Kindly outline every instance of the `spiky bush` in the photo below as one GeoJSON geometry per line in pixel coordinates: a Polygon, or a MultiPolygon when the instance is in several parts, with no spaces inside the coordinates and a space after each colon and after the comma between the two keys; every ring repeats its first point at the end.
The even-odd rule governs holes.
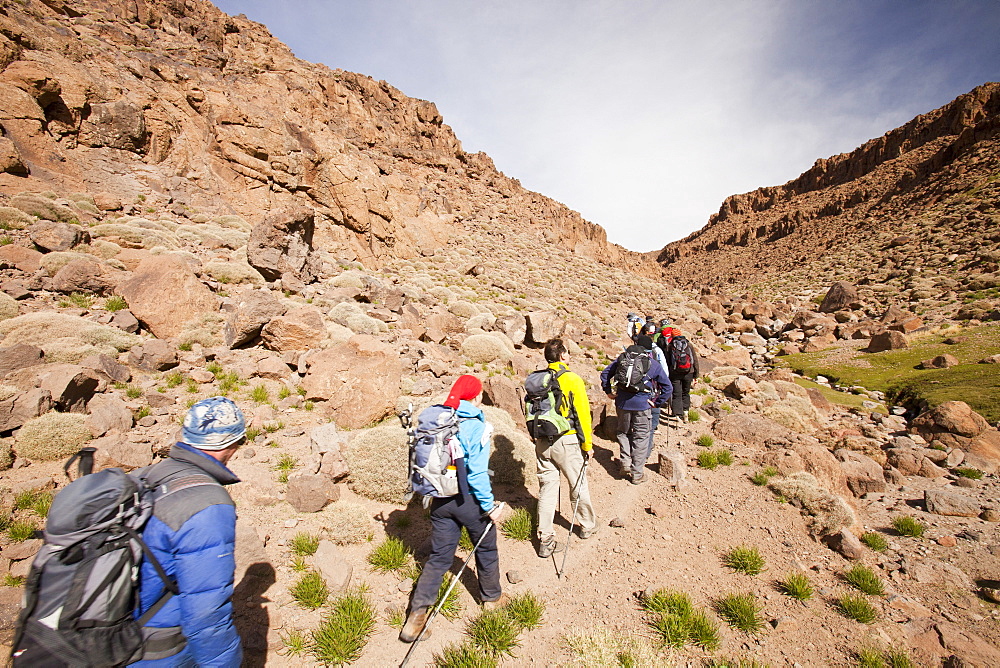
{"type": "Polygon", "coordinates": [[[974,480],[978,480],[982,479],[984,475],[983,471],[976,468],[968,467],[961,467],[954,470],[958,476],[968,478],[974,480]]]}
{"type": "Polygon", "coordinates": [[[505,611],[516,627],[520,630],[532,630],[540,625],[545,609],[545,604],[531,592],[527,591],[511,598],[505,607],[505,611]]]}
{"type": "Polygon", "coordinates": [[[837,600],[837,606],[841,613],[845,616],[865,624],[870,624],[878,619],[878,613],[876,609],[863,594],[844,594],[837,600]]]}
{"type": "Polygon", "coordinates": [[[716,612],[731,626],[749,634],[757,634],[764,628],[764,619],[760,616],[761,606],[754,594],[749,592],[741,594],[730,594],[718,599],[715,603],[716,612]]]}
{"type": "Polygon", "coordinates": [[[504,609],[493,609],[484,611],[470,621],[466,628],[466,632],[473,644],[490,654],[498,657],[502,655],[512,656],[515,649],[519,646],[518,629],[504,609]]]}
{"type": "Polygon", "coordinates": [[[805,574],[794,572],[787,575],[784,580],[779,584],[784,594],[801,601],[809,600],[814,592],[814,588],[809,579],[805,574]]]}
{"type": "Polygon", "coordinates": [[[688,595],[683,592],[661,589],[642,598],[640,604],[648,614],[647,623],[657,634],[662,645],[679,648],[687,644],[693,644],[711,651],[717,649],[721,643],[718,626],[703,610],[695,608],[688,595]]]}
{"type": "Polygon", "coordinates": [[[859,590],[869,595],[880,596],[884,594],[884,585],[882,581],[872,569],[862,564],[857,564],[848,571],[843,574],[844,580],[859,590]]]}
{"type": "Polygon", "coordinates": [[[406,493],[408,468],[408,446],[406,432],[396,424],[379,426],[357,432],[351,438],[346,455],[350,470],[348,481],[349,487],[356,493],[372,500],[394,503],[400,502],[406,493]]]}
{"type": "Polygon", "coordinates": [[[318,628],[312,632],[311,653],[316,660],[324,665],[342,665],[355,662],[360,657],[375,627],[376,617],[374,606],[365,592],[355,589],[336,599],[331,606],[329,614],[325,617],[318,628]]]}
{"type": "Polygon", "coordinates": [[[875,551],[882,552],[888,549],[889,545],[887,540],[881,533],[869,531],[863,534],[860,539],[866,546],[875,551]]]}
{"type": "Polygon", "coordinates": [[[723,564],[736,571],[751,575],[758,575],[763,569],[765,564],[765,560],[756,547],[747,547],[742,546],[733,548],[723,556],[723,564]]]}
{"type": "Polygon", "coordinates": [[[695,444],[701,447],[709,448],[714,445],[714,439],[712,435],[706,434],[702,434],[695,439],[695,444]]]}
{"type": "Polygon", "coordinates": [[[19,312],[19,307],[18,302],[5,293],[0,292],[0,320],[7,320],[16,317],[19,312]]]}
{"type": "Polygon", "coordinates": [[[911,537],[922,537],[926,530],[926,526],[922,523],[914,518],[909,516],[901,516],[893,519],[892,524],[893,528],[901,535],[911,537]]]}
{"type": "Polygon", "coordinates": [[[697,462],[699,467],[711,470],[714,470],[719,465],[718,456],[715,451],[710,451],[704,450],[697,453],[697,462]]]}
{"type": "Polygon", "coordinates": [[[329,591],[325,582],[320,574],[315,571],[311,571],[304,574],[293,586],[290,590],[292,597],[303,607],[309,609],[315,609],[320,607],[325,604],[329,595],[329,591]]]}
{"type": "Polygon", "coordinates": [[[289,543],[289,548],[293,555],[300,556],[309,556],[315,554],[319,545],[319,536],[305,532],[298,532],[289,543]]]}
{"type": "Polygon", "coordinates": [[[401,540],[392,536],[387,536],[383,542],[371,551],[367,560],[374,570],[381,572],[399,571],[405,568],[412,561],[412,556],[409,550],[401,540]]]}
{"type": "Polygon", "coordinates": [[[442,651],[433,655],[435,668],[494,668],[498,665],[496,657],[484,651],[469,641],[459,643],[452,643],[444,647],[442,651]]]}
{"type": "Polygon", "coordinates": [[[86,416],[81,414],[50,412],[25,423],[17,434],[15,448],[19,456],[36,461],[49,461],[61,459],[77,452],[93,436],[86,424],[86,416]]]}
{"type": "Polygon", "coordinates": [[[34,222],[32,218],[22,211],[16,208],[4,206],[0,206],[0,229],[7,230],[19,230],[24,229],[34,222]]]}
{"type": "Polygon", "coordinates": [[[665,658],[645,639],[637,635],[609,631],[605,629],[588,629],[584,631],[568,634],[565,640],[572,657],[571,665],[589,668],[673,668],[676,664],[671,660],[665,658]]]}
{"type": "Polygon", "coordinates": [[[74,338],[94,346],[110,346],[119,352],[126,351],[141,341],[140,337],[123,331],[115,327],[105,326],[83,318],[50,311],[40,311],[0,321],[0,336],[5,347],[20,343],[38,346],[44,348],[46,344],[57,339],[74,338]]]}
{"type": "Polygon", "coordinates": [[[530,540],[534,530],[533,523],[533,518],[528,509],[521,507],[513,509],[510,515],[501,525],[501,530],[504,535],[515,540],[524,541],[530,540]]]}

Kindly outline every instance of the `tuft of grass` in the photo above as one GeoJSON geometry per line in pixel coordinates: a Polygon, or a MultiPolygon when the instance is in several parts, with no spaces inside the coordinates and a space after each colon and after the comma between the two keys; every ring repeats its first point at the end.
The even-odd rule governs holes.
{"type": "Polygon", "coordinates": [[[263,384],[259,384],[250,391],[250,399],[259,404],[269,402],[269,393],[267,387],[263,384]]]}
{"type": "Polygon", "coordinates": [[[884,594],[884,585],[882,581],[872,569],[862,564],[857,564],[848,571],[843,574],[844,580],[860,591],[873,596],[880,596],[884,594]]]}
{"type": "Polygon", "coordinates": [[[83,309],[90,309],[94,302],[94,296],[92,295],[80,292],[73,292],[64,299],[59,301],[58,306],[63,307],[73,307],[83,309]]]}
{"type": "Polygon", "coordinates": [[[461,530],[459,542],[459,548],[467,552],[471,552],[474,548],[474,544],[465,526],[463,526],[461,530]]]}
{"type": "Polygon", "coordinates": [[[470,621],[466,628],[466,632],[472,643],[490,655],[497,657],[503,655],[514,656],[513,651],[519,646],[518,629],[504,609],[493,609],[484,611],[470,621]]]}
{"type": "Polygon", "coordinates": [[[461,643],[452,643],[444,647],[441,652],[433,655],[434,664],[435,668],[494,668],[498,665],[496,657],[480,649],[470,642],[466,641],[461,643]]]}
{"type": "Polygon", "coordinates": [[[367,558],[367,562],[377,571],[381,572],[400,571],[410,563],[412,556],[409,550],[401,540],[392,536],[387,536],[385,540],[372,551],[367,558]]]}
{"type": "Polygon", "coordinates": [[[303,409],[307,411],[311,411],[313,410],[315,405],[314,402],[310,401],[305,401],[303,405],[303,409]]]}
{"type": "Polygon", "coordinates": [[[871,549],[878,552],[882,552],[888,549],[888,542],[884,535],[880,533],[872,531],[863,533],[860,539],[863,543],[871,549]]]}
{"type": "Polygon", "coordinates": [[[134,385],[128,385],[126,389],[126,395],[129,399],[134,399],[139,397],[144,393],[141,387],[134,385]]]}
{"type": "Polygon", "coordinates": [[[926,530],[926,526],[915,518],[908,516],[895,517],[892,521],[892,526],[900,535],[912,537],[922,537],[926,530]]]}
{"type": "Polygon", "coordinates": [[[293,656],[300,657],[305,655],[309,649],[309,640],[305,633],[299,630],[294,629],[281,636],[281,640],[286,654],[293,656]]]}
{"type": "Polygon", "coordinates": [[[41,517],[46,517],[52,502],[53,496],[51,492],[40,490],[28,490],[20,492],[16,495],[14,503],[14,508],[20,510],[31,510],[41,517]]]}
{"type": "Polygon", "coordinates": [[[302,576],[293,586],[289,591],[295,601],[296,600],[301,607],[309,609],[315,609],[320,607],[326,603],[329,595],[329,591],[325,582],[318,572],[314,571],[309,571],[302,576]]]}
{"type": "Polygon", "coordinates": [[[744,573],[748,575],[756,575],[763,571],[765,560],[756,547],[748,547],[740,546],[733,548],[723,556],[722,562],[728,567],[736,571],[744,573]]]}
{"type": "Polygon", "coordinates": [[[501,524],[500,528],[502,533],[509,538],[520,541],[526,541],[530,540],[533,533],[533,519],[531,513],[525,508],[519,507],[513,509],[509,517],[501,524]]]}
{"type": "Polygon", "coordinates": [[[213,374],[216,378],[218,380],[220,376],[223,372],[223,368],[221,364],[217,361],[213,361],[206,365],[206,370],[213,374]]]}
{"type": "Polygon", "coordinates": [[[857,661],[858,668],[885,668],[885,663],[883,657],[882,651],[878,648],[866,646],[855,651],[855,657],[857,661]]]}
{"type": "Polygon", "coordinates": [[[174,388],[180,385],[184,382],[184,374],[178,371],[174,371],[166,376],[166,384],[168,388],[174,388]]]}
{"type": "Polygon", "coordinates": [[[304,572],[308,569],[308,565],[303,556],[296,556],[292,558],[291,567],[294,572],[304,572]]]}
{"type": "Polygon", "coordinates": [[[749,477],[753,484],[757,486],[765,486],[770,480],[770,476],[766,475],[763,471],[760,471],[749,477]]]}
{"type": "Polygon", "coordinates": [[[193,348],[193,343],[190,341],[183,341],[178,345],[178,349],[185,352],[191,351],[193,348]]]}
{"type": "Polygon", "coordinates": [[[19,543],[32,538],[37,528],[33,521],[21,519],[11,522],[7,530],[8,537],[12,542],[19,543]]]}
{"type": "Polygon", "coordinates": [[[766,466],[762,471],[763,474],[768,476],[773,477],[780,475],[780,471],[773,466],[766,466]]]}
{"type": "Polygon", "coordinates": [[[387,624],[392,628],[401,629],[405,622],[406,617],[405,608],[398,606],[386,611],[385,619],[387,624]]]}
{"type": "Polygon", "coordinates": [[[916,665],[910,657],[909,652],[905,649],[887,649],[886,658],[889,668],[916,668],[916,665]]]}
{"type": "Polygon", "coordinates": [[[695,608],[688,594],[673,590],[659,589],[650,594],[641,598],[640,605],[647,612],[657,614],[669,614],[681,616],[690,616],[695,608]]]}
{"type": "Polygon", "coordinates": [[[292,553],[297,556],[310,556],[316,553],[319,545],[319,536],[303,532],[298,532],[292,539],[288,545],[292,553]]]}
{"type": "Polygon", "coordinates": [[[198,393],[199,389],[198,383],[192,379],[188,379],[186,384],[186,388],[187,392],[192,393],[198,393]]]}
{"type": "Polygon", "coordinates": [[[273,470],[282,471],[292,471],[298,463],[296,458],[289,454],[285,453],[279,459],[275,465],[273,470]]]}
{"type": "Polygon", "coordinates": [[[704,450],[697,453],[697,463],[699,467],[711,470],[714,470],[719,464],[717,452],[704,450]]]}
{"type": "Polygon", "coordinates": [[[283,400],[291,395],[291,390],[286,386],[282,386],[279,391],[278,396],[278,400],[283,400]]]}
{"type": "Polygon", "coordinates": [[[318,662],[324,665],[342,665],[355,662],[361,655],[375,627],[376,621],[375,609],[365,592],[360,589],[355,589],[336,599],[331,606],[330,612],[323,620],[318,628],[312,632],[311,653],[318,662]]]}
{"type": "Polygon", "coordinates": [[[716,612],[731,626],[748,634],[757,634],[761,632],[765,623],[760,614],[761,606],[754,594],[749,592],[741,594],[729,594],[715,601],[716,612]]]}
{"type": "Polygon", "coordinates": [[[506,613],[518,630],[531,630],[538,627],[541,623],[545,608],[544,603],[528,590],[510,599],[505,608],[506,613]]]}
{"type": "Polygon", "coordinates": [[[693,644],[707,651],[716,651],[721,645],[721,638],[718,625],[704,610],[699,609],[693,612],[688,619],[689,633],[689,641],[693,644]]]}
{"type": "Polygon", "coordinates": [[[837,606],[841,613],[845,616],[865,624],[870,624],[878,619],[878,613],[875,607],[870,603],[866,597],[860,594],[844,594],[837,600],[837,606]]]}
{"type": "Polygon", "coordinates": [[[804,601],[810,599],[814,592],[814,589],[808,577],[801,573],[793,572],[788,574],[780,584],[781,590],[787,595],[797,600],[804,601]]]}
{"type": "Polygon", "coordinates": [[[983,478],[984,474],[982,470],[970,467],[961,467],[954,470],[955,474],[962,477],[974,480],[979,480],[983,478]]]}
{"type": "Polygon", "coordinates": [[[453,574],[449,572],[445,574],[439,589],[438,594],[434,605],[441,603],[440,614],[453,621],[459,617],[463,608],[459,598],[459,594],[457,586],[451,590],[447,598],[442,602],[445,593],[449,588],[453,578],[453,574]]]}
{"type": "Polygon", "coordinates": [[[692,409],[687,412],[688,421],[693,423],[700,421],[701,417],[699,412],[693,409],[692,409]]]}
{"type": "Polygon", "coordinates": [[[734,460],[733,455],[731,451],[727,449],[720,449],[716,451],[717,459],[720,465],[727,466],[732,465],[734,460]]]}
{"type": "Polygon", "coordinates": [[[695,439],[695,444],[702,447],[709,448],[714,445],[714,439],[712,435],[706,434],[702,434],[695,439]]]}
{"type": "Polygon", "coordinates": [[[25,581],[25,576],[17,576],[7,573],[0,581],[0,586],[18,588],[23,586],[25,581]]]}
{"type": "Polygon", "coordinates": [[[122,296],[111,296],[106,299],[104,305],[105,310],[111,312],[116,312],[127,308],[127,302],[122,296]]]}
{"type": "Polygon", "coordinates": [[[643,597],[640,603],[644,610],[652,616],[646,622],[657,634],[661,643],[667,646],[678,648],[690,643],[711,651],[717,649],[721,643],[718,626],[703,610],[695,608],[687,594],[683,592],[661,589],[643,597]]]}
{"type": "Polygon", "coordinates": [[[247,442],[252,443],[262,432],[261,428],[255,427],[251,427],[246,430],[246,436],[247,442]]]}

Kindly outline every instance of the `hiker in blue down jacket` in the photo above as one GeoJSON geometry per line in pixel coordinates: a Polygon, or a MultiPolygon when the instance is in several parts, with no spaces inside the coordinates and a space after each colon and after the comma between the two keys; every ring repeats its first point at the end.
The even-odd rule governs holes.
{"type": "MultiPolygon", "coordinates": [[[[410,611],[398,638],[404,642],[414,642],[425,626],[437,598],[444,574],[451,567],[464,525],[471,539],[476,544],[493,522],[502,522],[507,505],[495,502],[489,474],[490,443],[493,429],[478,406],[482,391],[482,383],[473,375],[462,375],[454,383],[443,405],[456,410],[459,421],[458,439],[466,456],[458,462],[459,495],[432,498],[430,519],[432,524],[431,553],[421,572],[410,603],[410,611]]],[[[496,530],[491,530],[485,536],[475,554],[480,600],[484,608],[498,607],[507,600],[501,589],[496,530]]],[[[430,636],[429,628],[424,634],[424,639],[430,636]]]]}
{"type": "MultiPolygon", "coordinates": [[[[143,629],[146,642],[144,659],[131,665],[147,668],[204,667],[239,668],[242,658],[241,642],[234,625],[231,600],[234,584],[236,511],[232,500],[223,486],[240,481],[225,465],[245,438],[245,421],[242,412],[232,401],[223,397],[213,397],[195,404],[188,412],[182,430],[183,441],[171,447],[169,458],[150,467],[145,475],[150,484],[158,488],[153,514],[143,532],[143,538],[170,577],[176,580],[180,592],[168,600],[143,629]]],[[[144,559],[140,573],[138,617],[156,603],[164,591],[163,581],[149,561],[144,559]]]]}
{"type": "Polygon", "coordinates": [[[611,385],[622,356],[607,366],[601,374],[602,389],[609,397],[614,399],[618,415],[617,436],[620,448],[621,476],[630,476],[631,483],[637,485],[645,482],[644,468],[651,449],[652,406],[662,397],[669,397],[672,393],[672,385],[667,372],[652,354],[653,344],[651,338],[641,334],[636,339],[636,345],[627,347],[626,352],[639,352],[650,356],[650,366],[642,381],[647,391],[636,393],[611,385]]]}

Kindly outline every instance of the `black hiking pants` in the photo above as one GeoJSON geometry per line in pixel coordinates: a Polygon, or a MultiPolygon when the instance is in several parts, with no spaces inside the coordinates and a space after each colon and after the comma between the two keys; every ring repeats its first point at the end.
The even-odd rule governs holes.
{"type": "Polygon", "coordinates": [[[671,415],[680,417],[690,409],[691,404],[690,393],[691,387],[695,379],[695,374],[693,371],[686,374],[671,374],[670,379],[673,386],[673,394],[671,398],[671,415]]]}

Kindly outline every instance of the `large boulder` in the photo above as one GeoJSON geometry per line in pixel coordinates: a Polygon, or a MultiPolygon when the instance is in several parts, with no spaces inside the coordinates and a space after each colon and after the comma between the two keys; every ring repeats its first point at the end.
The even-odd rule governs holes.
{"type": "Polygon", "coordinates": [[[89,402],[102,383],[93,370],[74,364],[58,363],[32,366],[9,373],[3,379],[4,384],[26,391],[36,388],[48,391],[55,407],[64,412],[84,413],[89,402]]]}
{"type": "Polygon", "coordinates": [[[943,490],[925,490],[924,495],[924,500],[927,511],[934,514],[949,516],[974,517],[979,515],[981,509],[979,503],[974,500],[959,493],[943,490]]]}
{"type": "Polygon", "coordinates": [[[48,412],[52,407],[52,396],[48,389],[32,388],[0,401],[0,432],[7,432],[20,427],[27,422],[48,412]]]}
{"type": "Polygon", "coordinates": [[[526,317],[527,323],[526,340],[537,345],[542,345],[551,339],[561,335],[565,327],[565,320],[555,311],[536,311],[528,313],[526,317]]]}
{"type": "Polygon", "coordinates": [[[867,348],[864,351],[873,353],[906,348],[908,344],[906,336],[902,333],[897,331],[886,331],[872,337],[867,348]]]}
{"type": "Polygon", "coordinates": [[[731,350],[718,352],[708,356],[709,360],[720,366],[728,366],[735,367],[742,370],[749,370],[753,368],[753,361],[749,350],[741,346],[735,346],[731,350]]]}
{"type": "Polygon", "coordinates": [[[67,251],[84,241],[86,237],[84,229],[78,225],[47,220],[39,220],[28,228],[29,236],[34,244],[43,250],[52,252],[61,251],[67,251]]]}
{"type": "Polygon", "coordinates": [[[92,147],[107,147],[139,153],[145,153],[148,147],[149,138],[142,107],[123,99],[112,102],[102,103],[90,103],[89,112],[81,121],[78,136],[79,143],[92,147]]]}
{"type": "Polygon", "coordinates": [[[224,337],[225,345],[230,348],[235,348],[250,342],[258,336],[265,325],[274,318],[281,316],[287,311],[287,307],[268,290],[249,290],[240,293],[234,301],[234,307],[226,321],[224,329],[224,337]]]}
{"type": "Polygon", "coordinates": [[[146,371],[166,371],[179,365],[176,349],[166,341],[153,339],[144,341],[142,345],[135,346],[130,350],[128,359],[130,364],[146,371]]]}
{"type": "Polygon", "coordinates": [[[57,292],[65,293],[82,292],[91,292],[101,294],[109,293],[117,282],[120,273],[93,258],[84,256],[79,259],[71,261],[58,270],[52,279],[52,289],[57,292]]]}
{"type": "Polygon", "coordinates": [[[846,309],[852,309],[860,306],[858,298],[858,292],[855,286],[848,282],[844,281],[837,281],[830,288],[819,307],[819,311],[823,313],[832,313],[846,309]]]}
{"type": "Polygon", "coordinates": [[[218,301],[215,295],[201,282],[183,259],[170,255],[158,255],[144,259],[135,270],[131,278],[120,283],[115,292],[125,298],[133,315],[151,332],[158,338],[175,338],[183,331],[185,323],[204,313],[215,313],[218,309],[218,301]]]}
{"type": "Polygon", "coordinates": [[[272,318],[261,330],[261,338],[265,347],[280,352],[295,350],[305,350],[318,347],[327,334],[321,311],[317,308],[312,306],[302,306],[290,310],[283,315],[272,318]]]}
{"type": "Polygon", "coordinates": [[[966,464],[974,462],[974,466],[988,473],[996,473],[1000,468],[1000,431],[993,429],[989,429],[974,437],[965,447],[966,464]]]}
{"type": "Polygon", "coordinates": [[[794,439],[794,432],[774,421],[759,415],[751,413],[731,413],[722,418],[714,425],[713,430],[716,436],[731,443],[743,444],[763,447],[770,441],[777,439],[794,439]]]}
{"type": "Polygon", "coordinates": [[[497,374],[489,377],[483,381],[483,403],[504,409],[514,419],[515,423],[523,422],[524,418],[522,401],[518,391],[518,386],[509,377],[497,374]]]}
{"type": "Polygon", "coordinates": [[[286,500],[299,512],[317,512],[321,510],[332,501],[337,501],[340,496],[340,490],[330,477],[321,473],[298,472],[290,475],[288,479],[288,487],[286,493],[286,500]]]}
{"type": "Polygon", "coordinates": [[[8,347],[0,347],[0,378],[12,371],[31,366],[38,365],[43,363],[43,351],[39,348],[35,346],[26,344],[16,344],[8,347]]]}
{"type": "Polygon", "coordinates": [[[89,414],[86,424],[95,438],[103,436],[111,432],[119,432],[123,433],[131,429],[133,422],[133,414],[124,401],[119,397],[112,394],[98,394],[91,399],[87,407],[89,414]]]}
{"type": "Polygon", "coordinates": [[[333,412],[334,420],[340,427],[354,429],[365,427],[392,415],[399,390],[402,369],[397,350],[368,335],[355,335],[346,342],[310,355],[307,361],[308,369],[302,383],[307,399],[327,401],[333,412]]]}
{"type": "Polygon", "coordinates": [[[307,283],[314,279],[312,264],[313,237],[315,228],[313,210],[306,207],[296,207],[274,211],[252,228],[247,247],[248,263],[269,281],[277,280],[286,274],[307,283]]]}
{"type": "Polygon", "coordinates": [[[843,448],[834,452],[845,474],[847,486],[856,497],[860,497],[867,493],[880,493],[886,491],[886,485],[881,466],[873,459],[860,453],[843,448]]]}
{"type": "Polygon", "coordinates": [[[910,431],[920,434],[926,440],[931,441],[940,439],[944,435],[952,435],[969,438],[977,436],[984,431],[990,428],[989,423],[966,403],[961,401],[946,401],[934,408],[921,414],[912,421],[910,431]]]}
{"type": "Polygon", "coordinates": [[[40,262],[43,254],[36,250],[13,244],[0,246],[0,268],[12,267],[24,272],[31,274],[37,271],[41,266],[40,262]]]}

